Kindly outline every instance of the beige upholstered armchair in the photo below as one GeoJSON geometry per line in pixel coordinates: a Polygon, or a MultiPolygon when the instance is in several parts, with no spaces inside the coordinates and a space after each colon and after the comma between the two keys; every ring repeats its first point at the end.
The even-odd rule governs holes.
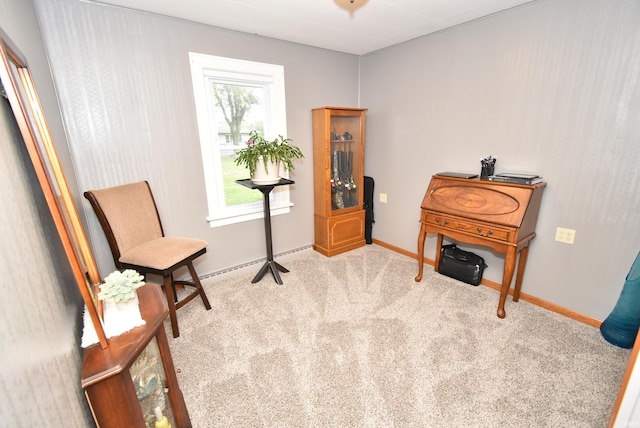
{"type": "Polygon", "coordinates": [[[165,236],[155,202],[148,181],[134,183],[98,190],[84,192],[85,198],[89,200],[103,229],[110,247],[115,264],[118,269],[135,269],[144,275],[151,274],[163,276],[163,287],[166,294],[174,338],[179,336],[179,331],[176,310],[183,306],[199,295],[206,309],[210,310],[210,304],[193,265],[193,260],[206,253],[207,242],[197,239],[165,236]],[[174,276],[175,270],[186,266],[193,281],[175,280],[174,276]],[[189,294],[179,300],[177,299],[176,285],[195,287],[189,294]]]}

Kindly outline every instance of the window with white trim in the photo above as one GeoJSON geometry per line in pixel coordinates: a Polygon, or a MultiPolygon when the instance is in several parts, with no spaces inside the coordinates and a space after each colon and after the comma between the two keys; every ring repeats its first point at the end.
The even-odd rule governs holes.
{"type": "MultiPolygon", "coordinates": [[[[274,139],[279,135],[286,135],[286,112],[284,86],[284,70],[283,66],[194,53],[190,52],[189,56],[207,195],[209,213],[207,220],[212,228],[263,217],[262,193],[237,184],[234,180],[249,178],[249,172],[245,167],[234,165],[235,153],[244,147],[251,131],[256,130],[270,140],[274,139]]],[[[288,213],[292,204],[289,197],[289,186],[278,186],[270,194],[271,215],[288,213]]],[[[281,177],[287,177],[287,173],[281,170],[281,177]]]]}

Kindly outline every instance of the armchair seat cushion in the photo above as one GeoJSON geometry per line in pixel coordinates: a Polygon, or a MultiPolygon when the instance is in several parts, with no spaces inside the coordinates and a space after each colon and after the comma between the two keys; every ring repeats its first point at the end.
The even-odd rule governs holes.
{"type": "Polygon", "coordinates": [[[121,263],[140,266],[163,271],[168,269],[199,252],[207,247],[207,242],[199,239],[176,237],[160,237],[144,243],[133,248],[123,253],[119,259],[121,263]]]}

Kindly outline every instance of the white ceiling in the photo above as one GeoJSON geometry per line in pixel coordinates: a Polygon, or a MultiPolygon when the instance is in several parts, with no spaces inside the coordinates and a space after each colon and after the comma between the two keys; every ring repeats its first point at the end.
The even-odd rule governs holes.
{"type": "Polygon", "coordinates": [[[365,54],[412,39],[530,2],[533,0],[356,0],[352,3],[348,0],[94,0],[94,2],[114,5],[183,19],[232,30],[358,55],[365,54]]]}

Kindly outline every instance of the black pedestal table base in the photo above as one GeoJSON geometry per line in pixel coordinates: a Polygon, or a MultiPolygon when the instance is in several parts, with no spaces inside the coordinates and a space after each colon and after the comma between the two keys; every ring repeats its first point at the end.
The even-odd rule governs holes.
{"type": "Polygon", "coordinates": [[[256,283],[260,281],[268,271],[271,271],[273,277],[277,284],[282,285],[283,283],[279,273],[280,272],[286,273],[290,271],[274,261],[273,256],[272,242],[271,223],[269,195],[273,188],[277,186],[294,184],[294,181],[286,179],[281,179],[278,183],[263,185],[253,183],[250,179],[242,179],[235,182],[251,189],[259,189],[263,195],[264,220],[267,256],[267,260],[263,266],[251,282],[256,283]]]}

